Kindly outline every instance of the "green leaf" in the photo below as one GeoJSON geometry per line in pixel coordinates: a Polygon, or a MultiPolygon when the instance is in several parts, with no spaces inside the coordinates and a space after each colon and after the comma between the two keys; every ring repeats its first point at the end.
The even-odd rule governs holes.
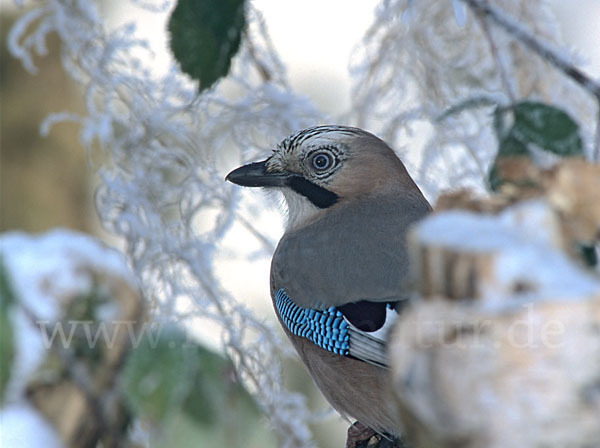
{"type": "Polygon", "coordinates": [[[579,156],[583,154],[582,140],[579,134],[579,126],[567,113],[555,107],[537,102],[525,101],[514,105],[514,123],[511,134],[524,143],[532,143],[545,150],[561,156],[579,156]]]}
{"type": "Polygon", "coordinates": [[[488,173],[488,182],[492,191],[498,191],[505,181],[501,176],[498,167],[498,161],[502,158],[523,156],[527,156],[528,154],[527,146],[517,139],[511,134],[509,134],[501,140],[499,146],[498,154],[488,173]]]}
{"type": "Polygon", "coordinates": [[[155,340],[148,337],[143,337],[139,346],[132,351],[128,357],[123,375],[123,385],[125,395],[130,406],[135,413],[151,420],[160,422],[175,408],[179,408],[190,391],[194,372],[197,368],[197,359],[193,356],[188,358],[182,348],[186,341],[181,332],[171,329],[166,329],[154,334],[155,340]]]}
{"type": "Polygon", "coordinates": [[[9,318],[8,313],[6,308],[0,306],[0,404],[3,403],[6,387],[10,378],[10,373],[13,357],[14,359],[14,338],[12,328],[12,324],[9,318]]]}
{"type": "Polygon", "coordinates": [[[214,424],[220,423],[222,426],[224,422],[231,420],[232,415],[240,412],[257,414],[257,409],[251,397],[248,393],[236,379],[234,367],[230,360],[203,347],[196,345],[195,352],[199,360],[199,368],[193,379],[192,389],[183,404],[183,408],[186,413],[198,421],[207,421],[214,424]],[[206,401],[210,401],[213,405],[211,414],[207,415],[206,401]]]}
{"type": "Polygon", "coordinates": [[[229,70],[233,56],[237,53],[240,43],[242,33],[245,27],[244,0],[178,0],[177,4],[173,11],[168,24],[168,30],[170,37],[170,48],[182,71],[199,82],[200,91],[209,88],[220,78],[226,76],[229,70]]]}
{"type": "Polygon", "coordinates": [[[529,153],[527,147],[522,141],[518,139],[511,133],[510,133],[500,141],[498,153],[497,157],[529,156],[529,153]]]}
{"type": "Polygon", "coordinates": [[[493,127],[497,137],[498,141],[501,142],[507,135],[507,130],[505,114],[506,116],[506,107],[497,106],[494,110],[493,117],[493,127]]]}
{"type": "Polygon", "coordinates": [[[497,159],[492,165],[488,173],[488,183],[491,190],[495,192],[499,191],[500,188],[505,180],[501,179],[497,164],[497,159]]]}
{"type": "MultiPolygon", "coordinates": [[[[583,154],[582,143],[577,123],[565,112],[557,108],[539,102],[523,101],[511,107],[497,107],[494,112],[494,118],[493,125],[499,144],[497,156],[488,173],[488,181],[492,191],[497,191],[505,181],[501,176],[498,169],[498,161],[502,158],[520,156],[531,157],[530,149],[528,145],[532,144],[542,149],[564,157],[571,156],[579,156],[583,154]]],[[[527,185],[528,179],[521,179],[522,185],[527,185]]]]}
{"type": "Polygon", "coordinates": [[[14,338],[12,324],[9,315],[10,306],[15,302],[15,297],[9,281],[8,274],[5,268],[2,256],[0,256],[0,404],[3,403],[6,386],[10,378],[10,373],[13,357],[14,359],[14,338]]]}
{"type": "Polygon", "coordinates": [[[590,267],[594,267],[598,265],[599,260],[598,259],[598,255],[596,251],[596,247],[593,245],[579,245],[578,249],[579,249],[582,259],[586,265],[590,267]]]}
{"type": "Polygon", "coordinates": [[[10,281],[8,277],[8,273],[5,267],[3,256],[4,255],[0,254],[0,309],[6,309],[16,301],[14,293],[10,284],[10,281]]]}
{"type": "Polygon", "coordinates": [[[230,360],[186,339],[181,331],[171,328],[155,335],[154,343],[148,338],[142,339],[142,343],[129,355],[125,369],[123,385],[125,394],[132,410],[137,414],[158,422],[165,423],[169,416],[182,412],[199,424],[224,426],[226,422],[231,420],[231,415],[237,413],[259,415],[250,395],[235,378],[233,365],[230,360]]]}

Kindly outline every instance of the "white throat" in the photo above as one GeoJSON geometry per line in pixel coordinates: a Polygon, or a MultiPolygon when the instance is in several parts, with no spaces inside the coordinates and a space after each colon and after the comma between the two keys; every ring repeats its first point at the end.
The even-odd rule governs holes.
{"type": "Polygon", "coordinates": [[[322,210],[317,207],[313,204],[305,197],[289,189],[285,188],[281,190],[284,196],[287,207],[287,216],[286,231],[293,230],[313,220],[322,210]]]}

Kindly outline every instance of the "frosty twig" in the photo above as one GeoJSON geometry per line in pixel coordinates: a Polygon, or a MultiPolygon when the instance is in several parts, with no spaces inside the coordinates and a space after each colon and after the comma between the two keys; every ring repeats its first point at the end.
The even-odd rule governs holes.
{"type": "MultiPolygon", "coordinates": [[[[580,85],[587,91],[596,98],[600,109],[600,83],[595,80],[575,66],[555,49],[545,42],[539,39],[530,31],[506,15],[499,9],[491,5],[485,0],[462,0],[472,9],[475,14],[488,18],[498,26],[503,29],[528,48],[540,56],[580,85]]],[[[594,153],[593,157],[597,162],[600,158],[600,119],[596,131],[596,135],[594,145],[594,153]]]]}

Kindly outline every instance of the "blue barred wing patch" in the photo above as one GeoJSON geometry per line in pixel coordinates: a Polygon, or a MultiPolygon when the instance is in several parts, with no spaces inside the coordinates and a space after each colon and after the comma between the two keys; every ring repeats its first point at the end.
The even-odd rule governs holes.
{"type": "Polygon", "coordinates": [[[287,328],[295,335],[307,338],[317,345],[331,352],[342,355],[349,355],[349,332],[348,323],[344,318],[342,313],[333,306],[325,310],[317,310],[300,307],[292,302],[283,288],[277,291],[275,301],[277,310],[287,328]]]}

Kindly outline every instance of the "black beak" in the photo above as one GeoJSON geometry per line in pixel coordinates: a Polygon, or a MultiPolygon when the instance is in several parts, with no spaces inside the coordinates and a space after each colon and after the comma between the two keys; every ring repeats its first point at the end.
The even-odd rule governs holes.
{"type": "Polygon", "coordinates": [[[318,208],[326,208],[336,203],[339,199],[337,194],[311,182],[299,174],[288,172],[267,172],[266,167],[267,160],[262,161],[249,164],[236,169],[231,172],[226,176],[226,180],[239,185],[249,187],[287,187],[299,194],[304,196],[318,208]]]}
{"type": "Polygon", "coordinates": [[[252,163],[238,168],[232,171],[226,176],[226,180],[239,185],[249,187],[281,187],[286,186],[291,174],[287,173],[277,173],[267,172],[266,167],[267,160],[264,161],[252,163]]]}

